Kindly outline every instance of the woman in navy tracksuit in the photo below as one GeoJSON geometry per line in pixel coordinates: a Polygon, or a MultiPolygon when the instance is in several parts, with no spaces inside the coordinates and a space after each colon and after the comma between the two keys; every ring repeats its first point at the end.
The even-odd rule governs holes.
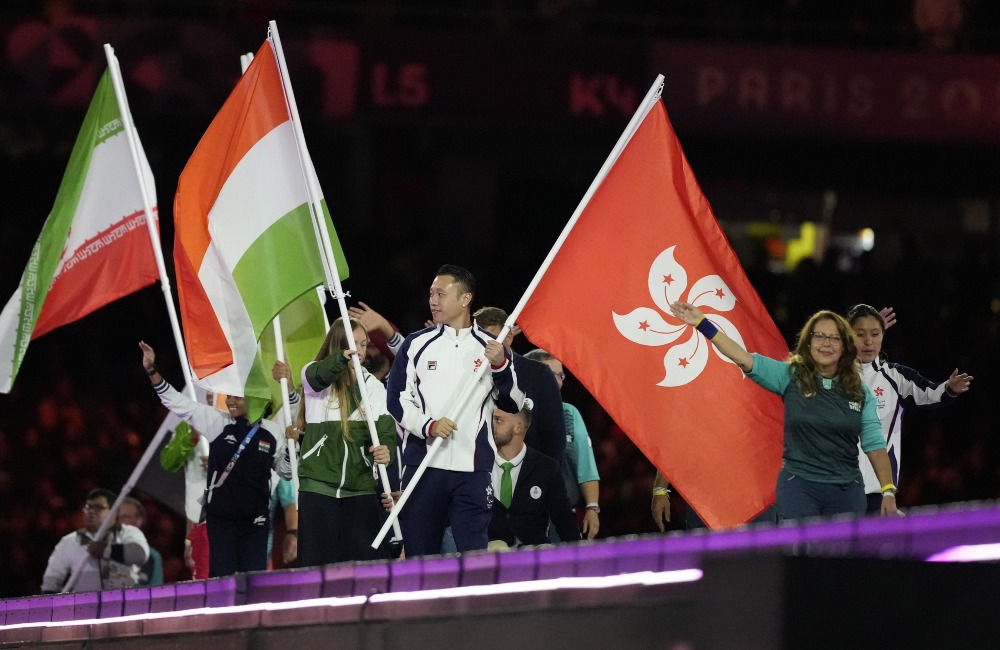
{"type": "Polygon", "coordinates": [[[267,548],[271,472],[272,468],[283,478],[291,478],[291,469],[286,451],[285,436],[278,425],[262,417],[268,402],[259,399],[228,396],[226,401],[228,413],[195,401],[174,389],[159,373],[155,363],[155,352],[147,344],[139,342],[143,353],[143,366],[164,406],[203,434],[210,443],[208,479],[205,508],[209,547],[209,577],[219,577],[241,572],[267,569],[267,548]],[[229,467],[235,456],[237,460],[229,467]]]}

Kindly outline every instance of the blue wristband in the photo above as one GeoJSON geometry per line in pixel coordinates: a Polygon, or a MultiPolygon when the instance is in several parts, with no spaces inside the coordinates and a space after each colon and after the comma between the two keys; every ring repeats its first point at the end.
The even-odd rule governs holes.
{"type": "Polygon", "coordinates": [[[696,329],[704,335],[710,341],[718,334],[719,330],[714,324],[705,317],[703,317],[701,321],[696,325],[696,329]]]}

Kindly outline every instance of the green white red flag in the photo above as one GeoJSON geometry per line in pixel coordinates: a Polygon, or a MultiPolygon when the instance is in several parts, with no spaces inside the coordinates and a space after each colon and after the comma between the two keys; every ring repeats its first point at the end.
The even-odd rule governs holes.
{"type": "MultiPolygon", "coordinates": [[[[327,281],[308,186],[320,187],[307,151],[297,140],[272,43],[266,40],[194,151],[179,180],[174,209],[176,235],[174,253],[179,300],[188,355],[197,384],[220,393],[267,399],[271,396],[270,373],[261,365],[258,344],[271,320],[299,300],[316,302],[314,288],[327,281]]],[[[321,205],[341,278],[349,273],[324,201],[321,205]]],[[[315,343],[317,349],[325,330],[315,343]]]]}
{"type": "MultiPolygon", "coordinates": [[[[77,320],[115,300],[154,283],[159,277],[145,220],[142,196],[109,72],[105,71],[100,80],[72,152],[52,209],[32,250],[18,287],[0,314],[0,392],[8,393],[20,368],[30,341],[54,329],[77,320]]],[[[140,168],[156,212],[154,181],[143,151],[136,135],[140,168]]]]}

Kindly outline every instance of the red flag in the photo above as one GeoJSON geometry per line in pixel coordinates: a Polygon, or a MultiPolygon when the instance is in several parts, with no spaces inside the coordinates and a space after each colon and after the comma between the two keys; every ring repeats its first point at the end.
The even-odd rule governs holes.
{"type": "Polygon", "coordinates": [[[667,305],[679,299],[695,304],[721,329],[750,350],[783,360],[789,349],[746,276],[693,175],[661,102],[657,100],[594,194],[516,321],[530,339],[563,361],[710,527],[727,527],[747,522],[774,502],[776,477],[781,465],[783,408],[779,397],[755,385],[699,333],[672,316],[667,305]]]}

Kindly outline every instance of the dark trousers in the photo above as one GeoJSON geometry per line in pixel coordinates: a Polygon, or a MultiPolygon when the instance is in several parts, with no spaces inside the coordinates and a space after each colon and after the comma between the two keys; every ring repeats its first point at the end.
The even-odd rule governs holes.
{"type": "Polygon", "coordinates": [[[880,493],[870,493],[866,495],[867,506],[866,509],[866,514],[872,516],[881,516],[881,506],[883,498],[880,493]]]}
{"type": "Polygon", "coordinates": [[[311,492],[299,491],[298,554],[300,566],[318,566],[337,562],[388,559],[385,543],[381,549],[372,549],[371,545],[378,533],[384,520],[382,507],[376,494],[339,498],[311,492]]]}
{"type": "Polygon", "coordinates": [[[852,481],[846,484],[834,484],[811,481],[795,475],[786,468],[782,468],[778,476],[775,507],[778,521],[789,519],[846,514],[864,515],[866,507],[866,500],[863,484],[860,480],[852,481]]]}
{"type": "Polygon", "coordinates": [[[267,517],[262,515],[254,520],[235,521],[209,514],[206,521],[209,544],[209,577],[229,576],[237,572],[266,570],[268,562],[267,555],[267,544],[269,529],[267,517]]]}
{"type": "MultiPolygon", "coordinates": [[[[445,528],[450,523],[458,552],[486,549],[488,543],[488,529],[493,498],[490,472],[462,472],[427,468],[400,514],[406,558],[440,553],[445,528]]],[[[415,468],[408,468],[403,483],[404,490],[408,489],[409,478],[415,468]]]]}

